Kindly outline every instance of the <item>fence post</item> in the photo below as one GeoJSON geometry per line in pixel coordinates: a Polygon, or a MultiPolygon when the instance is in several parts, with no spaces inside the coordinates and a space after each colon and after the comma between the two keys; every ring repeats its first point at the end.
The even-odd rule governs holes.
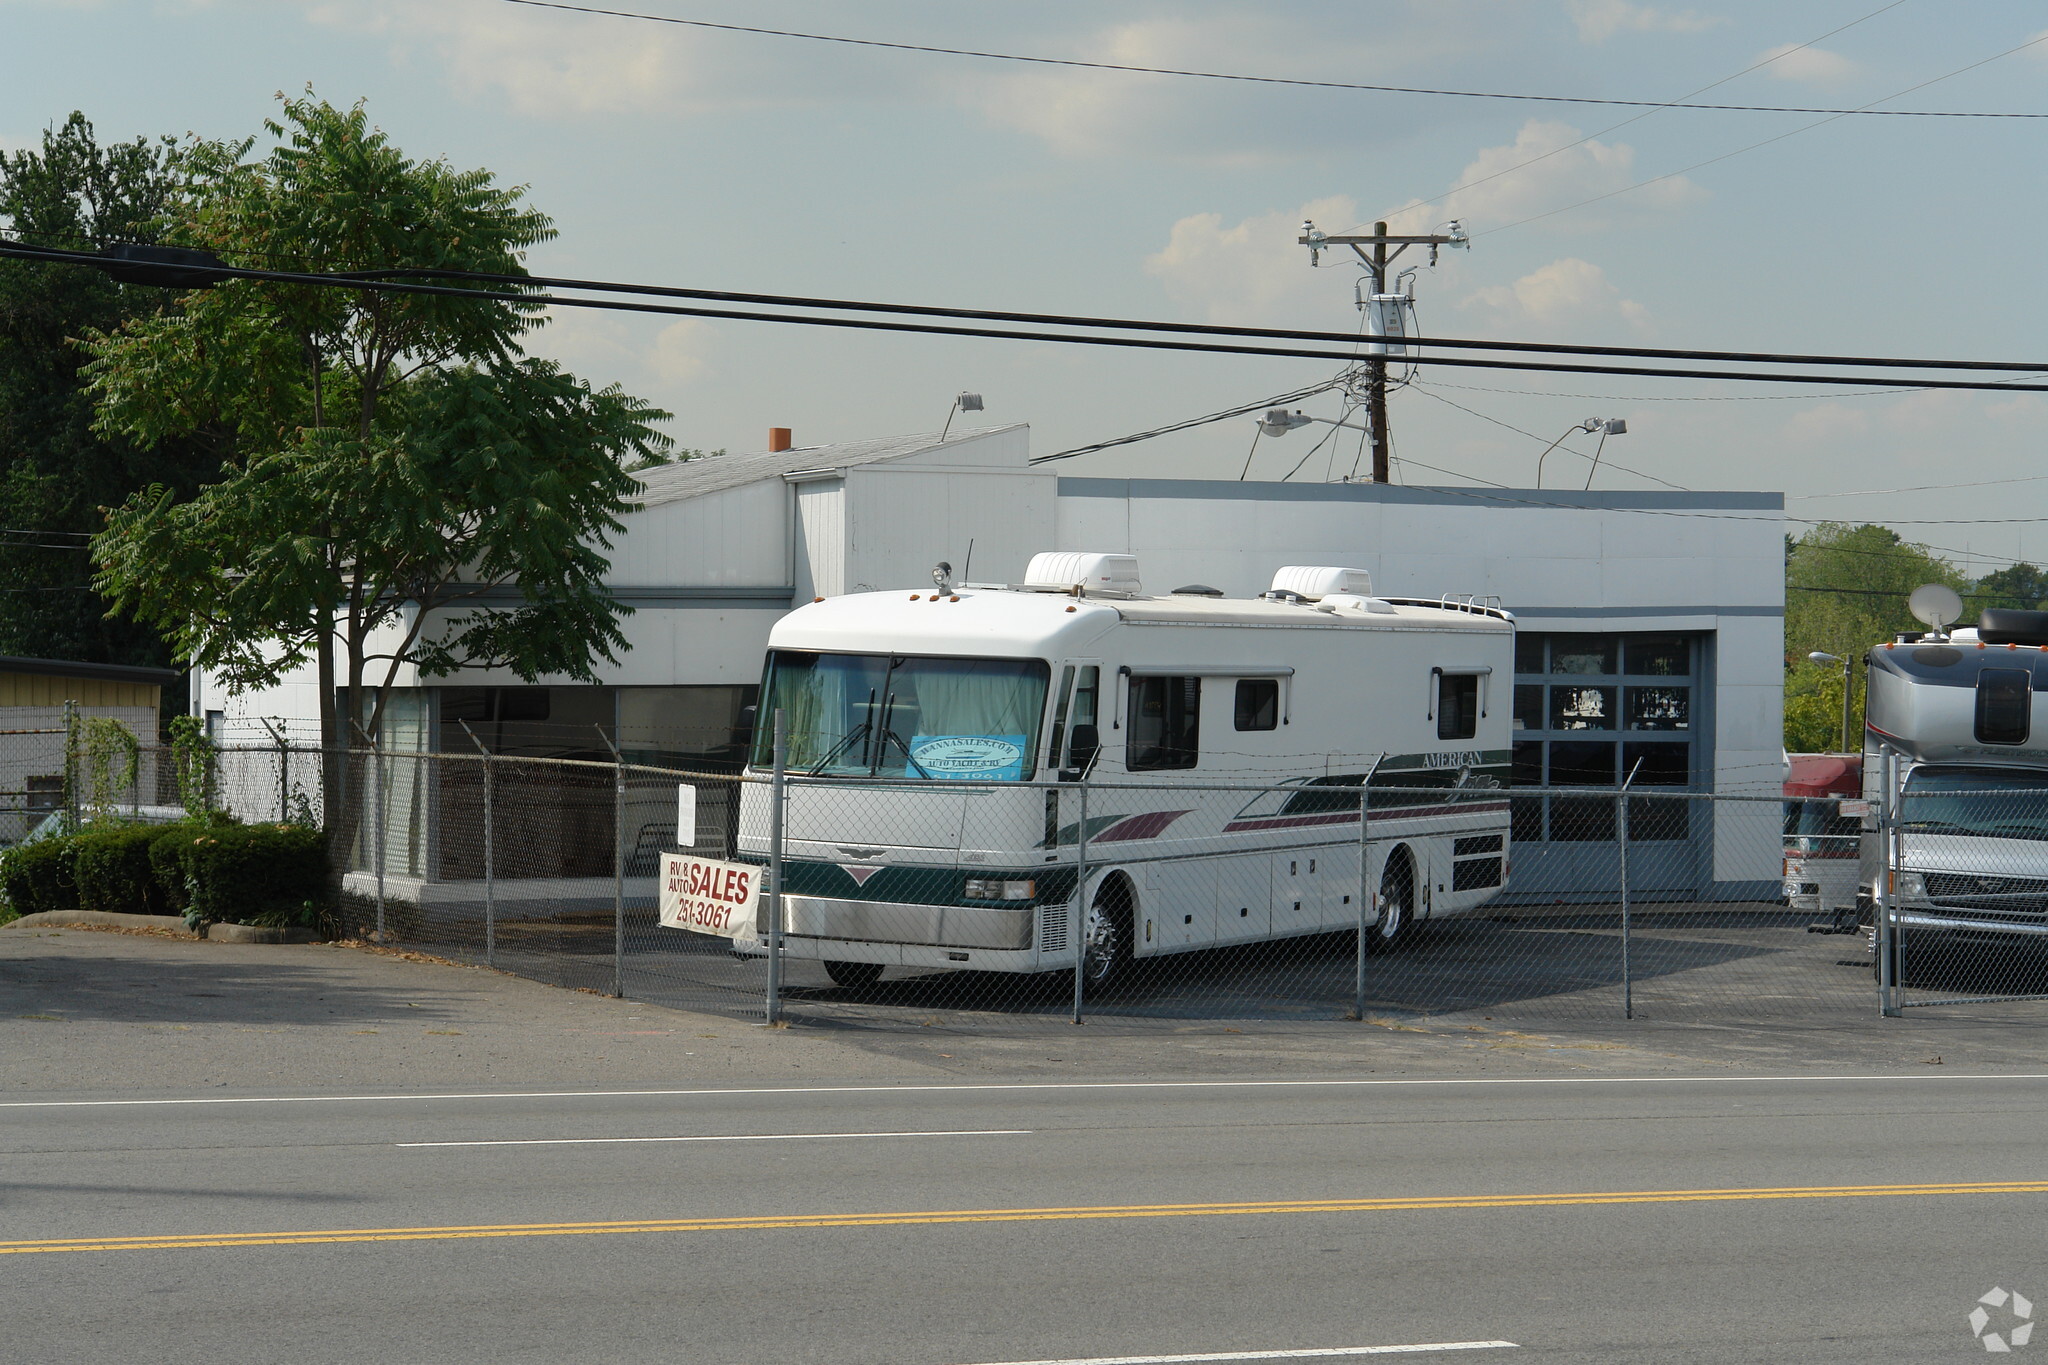
{"type": "Polygon", "coordinates": [[[1075,912],[1072,918],[1071,930],[1075,949],[1071,1022],[1077,1025],[1083,1023],[1086,947],[1086,936],[1088,925],[1088,908],[1086,891],[1088,826],[1088,789],[1084,773],[1079,782],[1079,810],[1077,828],[1076,878],[1074,897],[1075,912]]]}
{"type": "Polygon", "coordinates": [[[1630,953],[1632,932],[1628,864],[1629,837],[1628,832],[1629,796],[1625,782],[1616,802],[1621,929],[1621,968],[1625,1019],[1633,1019],[1632,980],[1630,953]]]}
{"type": "Polygon", "coordinates": [[[1628,867],[1629,833],[1629,790],[1643,760],[1639,759],[1625,778],[1616,799],[1616,808],[1621,928],[1621,968],[1625,1019],[1633,1019],[1631,952],[1632,925],[1628,867]]]}
{"type": "Polygon", "coordinates": [[[766,1023],[772,1026],[780,1020],[781,953],[783,933],[783,876],[787,749],[786,712],[779,706],[774,712],[770,802],[769,851],[770,855],[768,957],[768,974],[765,1005],[766,1023]]]}
{"type": "Polygon", "coordinates": [[[613,753],[615,770],[614,789],[614,959],[611,996],[623,999],[624,920],[623,901],[624,855],[624,807],[625,785],[622,753],[611,737],[606,735],[601,725],[594,725],[605,744],[613,753]]]}
{"type": "Polygon", "coordinates": [[[1901,1017],[1899,974],[1902,956],[1896,928],[1896,881],[1902,858],[1902,819],[1897,754],[1888,746],[1882,750],[1881,775],[1883,794],[1880,822],[1884,851],[1883,869],[1878,884],[1875,936],[1880,1017],[1901,1017]]]}
{"type": "Polygon", "coordinates": [[[77,750],[78,704],[75,700],[66,700],[64,704],[64,742],[65,750],[63,776],[65,833],[76,833],[81,825],[76,775],[77,750]]]}
{"type": "Polygon", "coordinates": [[[461,725],[481,754],[483,824],[483,873],[485,902],[486,966],[495,966],[495,907],[492,756],[464,719],[461,725]]]}
{"type": "Polygon", "coordinates": [[[1367,940],[1370,926],[1373,922],[1373,896],[1371,890],[1369,844],[1369,774],[1360,786],[1360,822],[1359,851],[1361,862],[1358,885],[1358,910],[1355,949],[1354,1018],[1361,1023],[1365,1021],[1367,974],[1367,940]]]}
{"type": "Polygon", "coordinates": [[[374,868],[376,887],[376,940],[381,944],[387,942],[385,869],[386,837],[385,821],[386,798],[381,747],[381,724],[380,731],[371,736],[372,762],[373,810],[374,868]]]}

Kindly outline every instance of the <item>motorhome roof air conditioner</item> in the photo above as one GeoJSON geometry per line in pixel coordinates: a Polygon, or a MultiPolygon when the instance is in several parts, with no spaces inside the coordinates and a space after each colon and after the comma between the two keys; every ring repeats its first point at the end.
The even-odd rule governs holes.
{"type": "Polygon", "coordinates": [[[1026,571],[1024,587],[1071,589],[1078,585],[1086,592],[1136,596],[1142,591],[1136,556],[1126,554],[1091,552],[1043,552],[1032,556],[1026,571]]]}
{"type": "Polygon", "coordinates": [[[1369,572],[1363,569],[1320,566],[1288,566],[1277,569],[1269,589],[1270,594],[1290,594],[1309,601],[1316,601],[1333,594],[1370,597],[1372,592],[1369,572]]]}

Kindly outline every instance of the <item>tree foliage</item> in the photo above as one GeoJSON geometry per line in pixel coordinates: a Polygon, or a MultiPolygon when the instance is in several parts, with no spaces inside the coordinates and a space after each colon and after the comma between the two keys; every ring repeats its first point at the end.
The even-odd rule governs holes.
{"type": "MultiPolygon", "coordinates": [[[[76,339],[167,307],[167,295],[160,289],[116,284],[105,275],[73,266],[0,260],[0,529],[0,575],[9,590],[0,596],[0,653],[159,666],[172,662],[172,648],[145,625],[107,615],[108,603],[91,590],[87,535],[101,528],[100,508],[154,482],[185,495],[217,470],[217,452],[193,434],[144,445],[120,435],[93,430],[93,401],[80,370],[87,359],[76,339]]],[[[183,177],[182,161],[168,140],[102,144],[84,114],[74,112],[62,125],[45,131],[39,146],[0,155],[0,229],[32,244],[78,249],[112,241],[154,242],[164,231],[164,215],[183,177]]]]}
{"type": "MultiPolygon", "coordinates": [[[[324,708],[322,738],[328,752],[376,735],[389,691],[408,664],[430,677],[473,665],[594,679],[593,661],[622,647],[621,607],[604,590],[605,556],[637,489],[627,465],[664,456],[671,443],[654,426],[668,415],[614,388],[599,390],[520,350],[520,337],[539,324],[538,305],[519,299],[403,294],[236,280],[183,298],[180,308],[95,333],[88,342],[99,429],[147,446],[209,432],[224,444],[223,477],[188,497],[167,486],[149,488],[115,508],[94,546],[102,591],[237,689],[271,684],[311,660],[324,698],[345,687],[349,715],[324,708]]],[[[401,276],[446,269],[523,276],[522,252],[554,235],[548,220],[488,173],[408,158],[357,107],[339,109],[312,97],[284,101],[268,153],[251,158],[255,142],[193,144],[184,155],[191,179],[169,209],[173,240],[239,261],[303,272],[376,272],[401,276]]],[[[340,793],[342,765],[331,759],[325,787],[331,803],[340,793]]]]}
{"type": "MultiPolygon", "coordinates": [[[[1869,649],[1903,631],[1924,629],[1906,605],[1912,589],[1925,583],[1941,583],[1966,593],[1971,584],[1956,568],[1924,547],[1904,541],[1896,532],[1884,526],[1823,523],[1787,545],[1785,643],[1786,652],[1785,745],[1792,752],[1833,751],[1841,743],[1842,665],[1811,662],[1808,653],[1819,651],[1860,661],[1869,649]]],[[[1854,670],[1851,739],[1860,734],[1863,679],[1860,665],[1854,670]]]]}

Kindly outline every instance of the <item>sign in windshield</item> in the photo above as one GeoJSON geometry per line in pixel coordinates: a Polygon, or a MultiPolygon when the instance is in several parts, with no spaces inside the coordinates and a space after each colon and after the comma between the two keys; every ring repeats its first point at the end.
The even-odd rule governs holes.
{"type": "MultiPolygon", "coordinates": [[[[1049,678],[1049,666],[1036,660],[865,655],[779,650],[771,652],[761,714],[765,718],[782,708],[787,725],[789,770],[796,773],[923,780],[1017,781],[1030,779],[1049,678]]],[[[762,768],[772,763],[772,726],[758,726],[754,765],[762,768]]]]}

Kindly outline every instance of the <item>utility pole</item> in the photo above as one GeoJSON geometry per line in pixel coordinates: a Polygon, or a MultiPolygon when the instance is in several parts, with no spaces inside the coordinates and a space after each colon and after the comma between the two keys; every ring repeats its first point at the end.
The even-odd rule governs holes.
{"type": "Polygon", "coordinates": [[[1388,356],[1399,358],[1408,355],[1407,326],[1413,298],[1388,290],[1387,268],[1408,246],[1428,246],[1432,266],[1442,246],[1469,248],[1469,236],[1455,219],[1444,234],[1389,235],[1387,222],[1375,222],[1372,235],[1336,235],[1321,233],[1312,222],[1304,222],[1298,242],[1311,250],[1311,266],[1317,265],[1323,249],[1349,245],[1363,264],[1372,288],[1360,291],[1358,306],[1367,315],[1368,359],[1366,367],[1366,401],[1373,454],[1372,482],[1390,482],[1390,445],[1387,415],[1388,356]]]}

